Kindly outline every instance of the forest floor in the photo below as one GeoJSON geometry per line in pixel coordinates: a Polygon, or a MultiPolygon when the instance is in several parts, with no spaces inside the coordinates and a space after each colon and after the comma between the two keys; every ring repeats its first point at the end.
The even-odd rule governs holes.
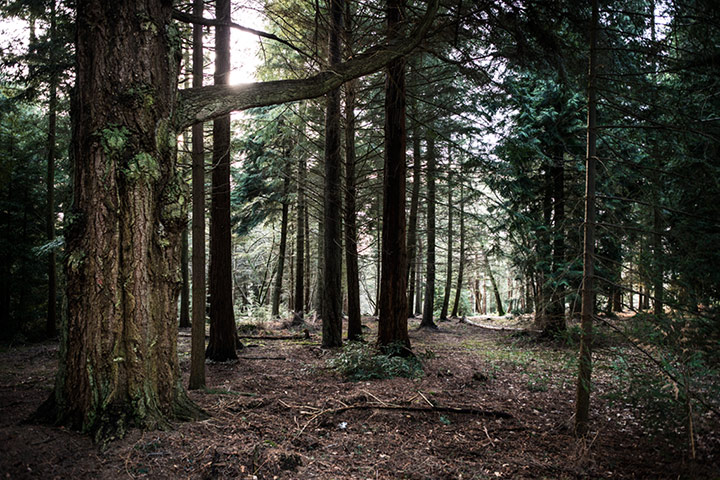
{"type": "MultiPolygon", "coordinates": [[[[626,391],[612,364],[618,354],[633,355],[611,342],[596,348],[591,418],[593,428],[587,440],[576,441],[571,429],[576,371],[576,349],[557,342],[538,342],[529,334],[481,327],[455,320],[441,323],[439,331],[416,330],[418,322],[411,319],[411,342],[425,369],[421,377],[349,382],[327,367],[327,362],[339,353],[319,348],[319,325],[310,325],[311,338],[282,340],[248,339],[237,362],[207,364],[208,390],[190,392],[190,396],[212,416],[206,421],[177,424],[171,431],[132,432],[101,450],[86,436],[65,429],[22,423],[49,394],[56,369],[57,343],[46,343],[0,349],[0,474],[3,478],[82,479],[150,478],[155,479],[463,479],[532,478],[561,479],[720,478],[720,440],[715,417],[695,415],[695,460],[690,460],[690,441],[681,420],[677,425],[665,418],[652,422],[645,406],[627,398],[612,402],[612,394],[626,391]],[[432,407],[455,407],[491,413],[461,413],[432,407]],[[509,413],[508,418],[496,418],[497,412],[509,413]]],[[[181,331],[179,351],[184,384],[189,370],[189,332],[181,331]]],[[[263,324],[265,335],[288,335],[279,325],[263,324]]],[[[365,318],[368,339],[375,338],[376,321],[365,318]]],[[[475,324],[499,325],[490,318],[472,318],[475,324]]]]}

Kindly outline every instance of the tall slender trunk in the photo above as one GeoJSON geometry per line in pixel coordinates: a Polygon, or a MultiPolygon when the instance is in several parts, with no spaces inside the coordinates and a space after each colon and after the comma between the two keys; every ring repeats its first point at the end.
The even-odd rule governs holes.
{"type": "MultiPolygon", "coordinates": [[[[409,353],[410,342],[407,330],[408,307],[407,298],[407,266],[405,210],[406,180],[405,76],[405,59],[399,58],[388,63],[385,86],[385,145],[383,201],[382,256],[381,286],[379,304],[378,344],[382,347],[387,347],[394,343],[399,343],[407,349],[404,353],[409,353]]],[[[399,31],[404,15],[404,0],[387,0],[386,9],[389,42],[399,36],[399,31]]]]}
{"type": "Polygon", "coordinates": [[[420,177],[421,173],[421,145],[420,130],[418,122],[413,122],[412,138],[413,148],[413,180],[411,196],[411,202],[408,222],[407,239],[408,265],[408,284],[409,288],[408,299],[408,312],[412,314],[420,309],[414,309],[414,298],[416,294],[416,289],[415,284],[417,272],[417,227],[420,185],[421,181],[420,177]]]}
{"type": "MultiPolygon", "coordinates": [[[[345,83],[345,181],[346,185],[345,198],[345,258],[346,268],[348,328],[348,340],[360,340],[362,336],[362,329],[360,305],[360,289],[357,245],[356,206],[356,179],[355,172],[356,162],[355,139],[355,102],[356,80],[345,83]]],[[[352,56],[352,19],[350,7],[350,3],[346,3],[345,26],[345,41],[348,57],[352,56]]]]}
{"type": "Polygon", "coordinates": [[[596,148],[597,83],[596,74],[597,52],[597,39],[599,19],[598,0],[592,0],[592,20],[590,36],[590,52],[588,82],[587,152],[586,157],[585,220],[584,224],[582,304],[581,317],[581,333],[577,387],[576,391],[575,428],[576,435],[581,436],[588,432],[592,364],[591,355],[592,331],[592,319],[594,303],[593,286],[595,238],[595,200],[596,148]]]}
{"type": "Polygon", "coordinates": [[[436,185],[435,181],[436,173],[436,162],[435,141],[433,132],[428,132],[427,141],[427,209],[426,224],[427,236],[426,267],[425,298],[421,323],[419,328],[427,328],[438,329],[433,319],[434,307],[436,266],[435,255],[435,245],[436,227],[435,223],[436,197],[436,185]]]}
{"type": "Polygon", "coordinates": [[[304,305],[305,259],[305,238],[306,234],[305,227],[306,195],[306,161],[303,155],[299,154],[297,162],[297,190],[296,225],[295,270],[293,320],[292,324],[299,325],[304,322],[304,305]]]}
{"type": "MultiPolygon", "coordinates": [[[[236,348],[241,347],[237,340],[233,307],[232,256],[230,213],[230,114],[219,117],[213,121],[213,158],[210,239],[210,337],[205,356],[216,361],[225,361],[237,358],[236,348]]],[[[216,27],[215,44],[215,68],[214,81],[215,85],[225,85],[229,84],[230,64],[230,27],[216,27]]],[[[219,21],[231,22],[230,0],[216,0],[216,15],[219,21]]]]}
{"type": "Polygon", "coordinates": [[[423,256],[424,252],[422,238],[417,238],[416,243],[417,246],[415,258],[416,269],[415,284],[415,292],[414,317],[422,313],[423,298],[423,256]]]}
{"type": "Polygon", "coordinates": [[[505,313],[497,284],[488,259],[487,253],[483,250],[483,260],[485,268],[485,272],[491,283],[491,284],[496,302],[496,307],[498,315],[502,316],[506,314],[505,313]]]}
{"type": "MultiPolygon", "coordinates": [[[[57,69],[54,64],[55,58],[54,49],[51,49],[50,60],[53,67],[50,76],[49,89],[47,148],[47,169],[46,186],[47,190],[46,223],[46,238],[49,243],[55,241],[55,223],[56,219],[55,208],[55,176],[57,113],[57,98],[58,78],[57,69]]],[[[55,248],[51,248],[48,257],[48,303],[45,332],[47,337],[51,338],[57,336],[57,257],[55,248]]],[[[49,32],[51,39],[54,39],[56,30],[56,1],[52,0],[50,4],[50,28],[49,32]]]]}
{"type": "Polygon", "coordinates": [[[452,173],[451,170],[448,174],[447,184],[448,182],[448,232],[447,253],[446,276],[446,280],[444,290],[444,295],[442,307],[441,309],[440,320],[447,320],[447,316],[449,308],[449,304],[452,285],[452,277],[453,271],[452,267],[453,259],[453,214],[452,191],[452,173]]]}
{"type": "Polygon", "coordinates": [[[461,195],[459,217],[460,215],[460,260],[459,264],[455,298],[451,316],[456,318],[458,315],[462,289],[465,260],[465,228],[464,207],[465,201],[463,184],[461,182],[460,189],[460,197],[461,195]]]}
{"type": "Polygon", "coordinates": [[[566,329],[565,316],[565,289],[561,280],[561,273],[565,263],[565,242],[566,234],[564,230],[565,217],[564,208],[565,199],[564,190],[564,150],[561,145],[555,152],[552,165],[549,170],[552,183],[553,204],[553,222],[551,231],[553,236],[552,247],[552,283],[549,301],[546,311],[546,316],[542,333],[546,336],[554,336],[566,329]]]}
{"type": "Polygon", "coordinates": [[[179,325],[180,328],[189,328],[191,325],[190,321],[189,304],[190,289],[189,280],[189,234],[187,226],[183,231],[181,237],[181,281],[180,302],[179,325]]]}
{"type": "MultiPolygon", "coordinates": [[[[287,240],[288,227],[289,207],[287,197],[289,193],[290,183],[290,176],[286,175],[284,179],[283,188],[282,210],[281,219],[281,232],[279,248],[279,252],[276,270],[275,284],[272,297],[271,314],[274,317],[278,317],[283,282],[287,240]]],[[[289,158],[289,151],[287,155],[289,158]]]]}
{"type": "Polygon", "coordinates": [[[305,243],[304,252],[305,258],[303,263],[304,271],[304,311],[307,312],[312,311],[311,278],[312,252],[311,247],[311,241],[309,217],[309,211],[307,207],[303,208],[304,220],[304,237],[305,243]]]}
{"type": "MultiPolygon", "coordinates": [[[[191,358],[189,389],[200,389],[205,387],[205,336],[207,296],[206,291],[205,206],[205,160],[203,123],[198,123],[192,126],[191,136],[192,148],[192,305],[191,358]]],[[[203,38],[202,25],[193,25],[192,84],[195,89],[203,86],[203,38]]],[[[193,0],[193,15],[202,17],[204,6],[203,0],[193,0]]]]}
{"type": "MultiPolygon", "coordinates": [[[[341,184],[340,93],[340,87],[328,93],[326,97],[325,142],[324,209],[325,232],[324,239],[324,264],[323,287],[322,346],[326,348],[342,346],[342,207],[341,184]]],[[[344,0],[329,0],[330,7],[329,18],[330,29],[328,45],[330,69],[341,62],[341,47],[342,19],[344,7],[344,0]]]]}

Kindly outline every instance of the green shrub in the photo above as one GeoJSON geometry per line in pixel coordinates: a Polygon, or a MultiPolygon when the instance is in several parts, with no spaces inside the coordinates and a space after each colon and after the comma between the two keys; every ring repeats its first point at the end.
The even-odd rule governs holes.
{"type": "Polygon", "coordinates": [[[339,373],[348,380],[356,381],[397,377],[417,378],[423,375],[422,364],[416,356],[400,356],[399,353],[406,349],[402,346],[392,346],[387,349],[387,353],[382,353],[377,347],[358,342],[347,342],[343,348],[342,353],[327,362],[329,368],[339,373]]]}

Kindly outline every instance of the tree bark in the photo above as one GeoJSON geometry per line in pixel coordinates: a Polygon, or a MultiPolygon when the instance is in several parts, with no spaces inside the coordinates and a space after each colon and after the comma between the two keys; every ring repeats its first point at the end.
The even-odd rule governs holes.
{"type": "Polygon", "coordinates": [[[189,233],[187,227],[185,227],[181,235],[181,282],[180,303],[179,326],[181,328],[187,328],[191,327],[189,309],[189,291],[190,287],[189,282],[189,233]]]}
{"type": "MultiPolygon", "coordinates": [[[[237,340],[233,307],[232,264],[232,255],[230,209],[230,115],[226,114],[215,119],[213,123],[213,162],[210,229],[210,336],[206,354],[207,358],[217,361],[233,360],[237,358],[236,348],[240,347],[237,340]]],[[[229,81],[230,67],[230,27],[217,27],[215,38],[215,85],[227,85],[229,81]]],[[[216,15],[219,20],[230,21],[230,0],[216,0],[216,15]]]]}
{"type": "Polygon", "coordinates": [[[289,193],[290,183],[290,176],[286,175],[284,179],[283,188],[282,210],[281,219],[281,230],[278,261],[277,262],[275,282],[272,298],[271,313],[272,317],[278,317],[282,289],[286,251],[288,226],[289,208],[287,197],[289,193]]]}
{"type": "Polygon", "coordinates": [[[131,426],[153,428],[166,426],[169,418],[198,418],[202,412],[189,401],[180,383],[176,349],[178,277],[180,235],[186,223],[185,197],[176,165],[175,133],[168,124],[176,94],[176,75],[180,51],[169,32],[170,9],[154,1],[108,3],[97,0],[77,1],[76,88],[72,103],[73,207],[68,216],[66,269],[68,306],[67,324],[61,335],[60,364],[54,392],[41,411],[55,421],[95,434],[98,441],[120,436],[131,426]]]}
{"type": "MultiPolygon", "coordinates": [[[[192,144],[192,305],[191,358],[189,389],[201,389],[205,387],[205,334],[207,301],[206,286],[205,210],[205,160],[203,123],[198,123],[192,126],[191,140],[192,144]]],[[[203,86],[203,38],[202,27],[195,25],[193,29],[193,57],[192,76],[193,87],[198,88],[203,86]]],[[[202,16],[204,5],[203,0],[193,0],[193,15],[202,16]]]]}
{"type": "Polygon", "coordinates": [[[415,287],[417,271],[417,225],[420,187],[421,163],[421,148],[420,129],[417,122],[413,122],[412,138],[413,148],[413,182],[411,196],[411,202],[408,222],[407,239],[408,263],[408,284],[409,288],[408,299],[408,312],[414,316],[415,311],[413,302],[416,294],[416,289],[415,287]]]}
{"type": "MultiPolygon", "coordinates": [[[[355,134],[355,107],[356,81],[352,80],[345,84],[345,206],[345,254],[348,309],[348,331],[347,338],[351,341],[356,341],[362,339],[359,274],[357,244],[357,218],[356,194],[357,194],[355,169],[356,165],[355,134]]],[[[350,4],[346,2],[345,25],[345,43],[348,56],[352,57],[352,20],[350,4]]]]}
{"type": "MultiPolygon", "coordinates": [[[[483,260],[487,277],[489,278],[493,291],[495,297],[496,303],[497,314],[501,316],[505,315],[505,310],[504,310],[498,287],[488,259],[487,253],[483,250],[483,260]]],[[[485,299],[483,309],[485,314],[486,312],[485,299]]],[[[483,297],[485,298],[485,291],[483,297]]]]}
{"type": "Polygon", "coordinates": [[[597,39],[599,20],[598,0],[592,0],[592,19],[590,35],[590,52],[588,82],[587,152],[586,159],[585,217],[584,228],[583,273],[581,319],[581,334],[579,358],[578,378],[576,387],[575,434],[581,436],[587,434],[589,427],[589,412],[592,364],[591,355],[592,331],[592,319],[594,303],[593,286],[595,238],[595,187],[596,165],[596,125],[597,103],[596,68],[597,56],[597,39]]]}
{"type": "Polygon", "coordinates": [[[435,257],[435,243],[436,229],[435,220],[436,198],[436,185],[435,181],[436,171],[436,162],[435,141],[433,132],[428,132],[427,139],[427,208],[426,227],[427,235],[425,296],[424,302],[422,319],[420,324],[420,328],[427,328],[436,329],[438,328],[433,319],[434,307],[436,266],[435,257]]]}
{"type": "Polygon", "coordinates": [[[452,172],[449,170],[447,179],[448,187],[448,231],[447,254],[446,279],[444,291],[443,303],[441,310],[440,320],[447,320],[447,316],[449,307],[450,296],[452,285],[452,277],[453,271],[452,267],[453,257],[453,219],[452,188],[452,172]]]}
{"type": "Polygon", "coordinates": [[[306,164],[305,158],[300,153],[297,163],[297,201],[296,216],[296,247],[295,258],[296,262],[295,275],[295,281],[293,315],[293,325],[301,325],[304,321],[304,293],[305,255],[304,251],[305,243],[305,223],[306,219],[305,214],[306,206],[305,202],[306,164]]]}
{"type": "MultiPolygon", "coordinates": [[[[408,308],[407,299],[407,266],[405,208],[406,169],[405,88],[405,59],[398,58],[387,65],[385,87],[385,144],[383,200],[382,247],[382,264],[379,309],[378,344],[386,349],[393,344],[398,344],[405,348],[402,353],[410,354],[410,342],[407,329],[408,308]]],[[[404,0],[388,0],[386,4],[387,36],[391,41],[399,37],[399,30],[404,14],[404,0]]]]}
{"type": "Polygon", "coordinates": [[[460,193],[461,197],[460,202],[460,210],[459,214],[460,218],[460,260],[459,264],[457,282],[455,299],[454,300],[454,304],[451,315],[453,317],[457,317],[459,312],[459,308],[463,283],[464,267],[466,259],[465,258],[465,226],[464,209],[465,201],[463,184],[461,182],[460,189],[460,193]]]}
{"type": "MultiPolygon", "coordinates": [[[[324,267],[322,297],[323,306],[322,325],[322,346],[326,348],[338,347],[342,346],[342,210],[341,177],[340,100],[340,88],[335,88],[328,93],[326,99],[325,140],[324,211],[324,267]]],[[[329,0],[330,7],[329,18],[329,68],[332,69],[341,62],[341,37],[344,0],[329,0]]]]}

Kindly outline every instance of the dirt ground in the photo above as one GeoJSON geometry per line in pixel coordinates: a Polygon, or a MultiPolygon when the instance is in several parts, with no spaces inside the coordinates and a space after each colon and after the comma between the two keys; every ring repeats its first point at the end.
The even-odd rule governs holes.
{"type": "MultiPolygon", "coordinates": [[[[172,431],[133,432],[101,451],[88,437],[66,429],[21,423],[49,394],[56,368],[57,344],[51,343],[5,348],[0,353],[0,469],[2,478],[85,479],[151,478],[156,479],[486,479],[508,478],[559,479],[720,478],[720,439],[717,429],[698,421],[696,440],[697,460],[690,460],[689,439],[683,432],[647,433],[637,405],[609,403],[603,395],[615,388],[609,369],[601,368],[611,360],[601,349],[596,355],[595,389],[592,400],[592,431],[587,441],[576,441],[570,428],[575,388],[574,351],[555,344],[517,343],[517,332],[487,329],[454,321],[442,323],[440,331],[416,331],[417,322],[411,321],[411,340],[424,365],[425,373],[421,378],[349,382],[327,368],[327,361],[338,353],[320,349],[318,326],[310,324],[311,340],[247,340],[238,362],[207,365],[208,391],[189,393],[212,417],[202,422],[176,424],[172,431]],[[431,410],[432,406],[507,413],[510,417],[431,410]]],[[[189,367],[189,332],[180,332],[180,359],[185,384],[189,367]]],[[[368,339],[374,338],[375,321],[366,319],[368,339]]],[[[268,334],[288,334],[280,330],[270,330],[268,334]]]]}

